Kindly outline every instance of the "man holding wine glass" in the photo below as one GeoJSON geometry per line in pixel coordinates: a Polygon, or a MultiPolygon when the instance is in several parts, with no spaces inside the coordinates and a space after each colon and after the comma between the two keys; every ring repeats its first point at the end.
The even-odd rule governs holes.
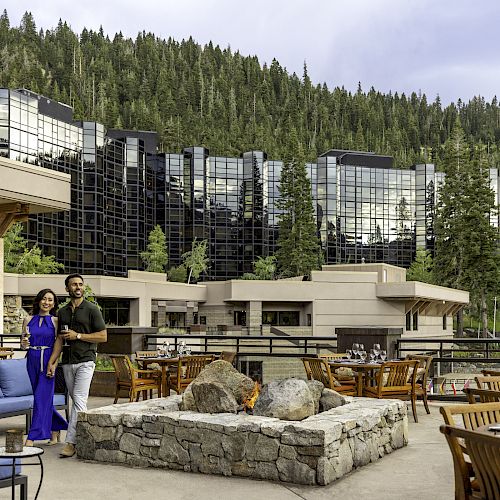
{"type": "Polygon", "coordinates": [[[75,453],[77,415],[79,411],[86,411],[88,396],[95,366],[97,346],[98,343],[107,342],[107,334],[104,320],[98,306],[84,299],[84,280],[80,274],[71,274],[65,280],[66,290],[70,297],[70,302],[58,310],[58,321],[59,329],[53,352],[47,370],[47,375],[53,377],[62,350],[62,362],[64,375],[69,394],[72,400],[72,405],[65,445],[61,452],[61,457],[72,457],[75,453]]]}

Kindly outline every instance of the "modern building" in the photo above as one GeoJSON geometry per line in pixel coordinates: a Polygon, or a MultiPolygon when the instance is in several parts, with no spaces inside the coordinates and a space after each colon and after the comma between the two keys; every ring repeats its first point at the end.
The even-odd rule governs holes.
{"type": "MultiPolygon", "coordinates": [[[[263,151],[243,152],[240,158],[211,156],[207,148],[189,147],[178,153],[158,153],[156,133],[143,131],[107,130],[98,122],[74,122],[70,107],[26,90],[0,90],[0,156],[70,174],[71,178],[71,211],[30,216],[27,231],[28,238],[65,265],[66,272],[126,277],[129,269],[143,269],[139,253],[146,248],[149,232],[158,223],[167,235],[170,267],[180,264],[182,254],[190,249],[193,239],[207,240],[210,265],[204,280],[222,280],[238,278],[252,269],[252,263],[260,256],[272,255],[276,249],[279,211],[276,205],[282,161],[269,159],[263,151]]],[[[437,187],[444,177],[430,164],[417,165],[407,169],[395,168],[391,157],[356,151],[330,150],[308,165],[317,220],[318,231],[328,264],[382,262],[407,268],[412,262],[417,246],[432,250],[434,245],[433,224],[437,187]]],[[[491,180],[498,197],[498,170],[491,169],[491,180]]]]}
{"type": "MultiPolygon", "coordinates": [[[[85,275],[85,281],[91,286],[103,308],[104,316],[108,323],[148,326],[190,327],[194,330],[203,331],[213,329],[251,334],[270,333],[273,329],[289,335],[333,336],[336,328],[365,327],[401,328],[408,336],[439,337],[451,337],[453,333],[452,316],[469,303],[469,292],[417,282],[406,282],[406,269],[384,264],[325,265],[321,271],[313,271],[310,281],[290,279],[268,281],[262,280],[244,280],[210,281],[195,285],[167,282],[164,274],[130,271],[127,278],[85,275]],[[114,309],[120,303],[120,311],[114,309]]],[[[36,291],[44,287],[52,288],[62,298],[66,295],[63,277],[59,275],[19,275],[6,273],[5,278],[5,295],[19,298],[29,305],[36,291]]]]}

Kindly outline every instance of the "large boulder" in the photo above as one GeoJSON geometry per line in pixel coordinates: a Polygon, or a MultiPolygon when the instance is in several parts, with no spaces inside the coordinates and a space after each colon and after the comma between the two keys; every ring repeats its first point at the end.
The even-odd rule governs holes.
{"type": "Polygon", "coordinates": [[[278,418],[284,420],[301,420],[315,414],[315,402],[314,397],[306,381],[301,379],[290,378],[278,381],[273,381],[265,385],[258,397],[253,410],[253,414],[263,416],[278,418]]]}
{"type": "MultiPolygon", "coordinates": [[[[230,392],[238,404],[240,405],[251,396],[255,383],[252,379],[238,372],[229,362],[222,360],[218,360],[211,363],[204,368],[193,382],[187,387],[182,396],[182,403],[179,409],[184,410],[207,412],[207,409],[201,410],[198,409],[198,403],[203,397],[202,391],[198,391],[196,397],[193,391],[193,386],[198,384],[207,383],[214,383],[222,385],[226,390],[230,392]]],[[[200,403],[201,407],[206,408],[205,403],[200,403]]]]}
{"type": "Polygon", "coordinates": [[[216,382],[200,382],[193,385],[191,390],[197,407],[198,412],[205,413],[236,413],[239,406],[231,391],[221,384],[216,382]]]}
{"type": "Polygon", "coordinates": [[[315,380],[308,380],[306,383],[312,395],[315,409],[315,413],[316,415],[319,411],[319,402],[322,395],[323,389],[324,391],[324,386],[322,382],[315,380]]]}
{"type": "Polygon", "coordinates": [[[344,396],[333,390],[326,388],[324,388],[322,392],[321,397],[319,401],[320,412],[331,410],[330,409],[345,405],[349,402],[344,396]]]}

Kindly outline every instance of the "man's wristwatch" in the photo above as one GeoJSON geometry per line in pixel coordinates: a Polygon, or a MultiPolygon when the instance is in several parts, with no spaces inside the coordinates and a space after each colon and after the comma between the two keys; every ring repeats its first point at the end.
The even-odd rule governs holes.
{"type": "Polygon", "coordinates": [[[80,340],[82,336],[81,333],[77,333],[76,338],[78,340],[80,340]]]}

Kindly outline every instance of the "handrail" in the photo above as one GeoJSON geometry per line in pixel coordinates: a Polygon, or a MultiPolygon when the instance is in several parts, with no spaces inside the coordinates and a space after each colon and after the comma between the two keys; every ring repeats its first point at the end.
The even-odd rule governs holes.
{"type": "Polygon", "coordinates": [[[176,350],[180,340],[184,340],[186,344],[194,348],[201,347],[208,353],[210,348],[214,350],[229,349],[235,349],[237,356],[247,356],[300,357],[322,349],[332,349],[336,347],[337,336],[325,337],[297,336],[285,337],[271,335],[251,336],[229,335],[215,335],[193,334],[188,335],[164,334],[145,334],[144,339],[145,350],[168,339],[172,339],[176,350]],[[202,340],[196,343],[188,340],[202,340]],[[282,352],[285,348],[289,352],[282,352]]]}

